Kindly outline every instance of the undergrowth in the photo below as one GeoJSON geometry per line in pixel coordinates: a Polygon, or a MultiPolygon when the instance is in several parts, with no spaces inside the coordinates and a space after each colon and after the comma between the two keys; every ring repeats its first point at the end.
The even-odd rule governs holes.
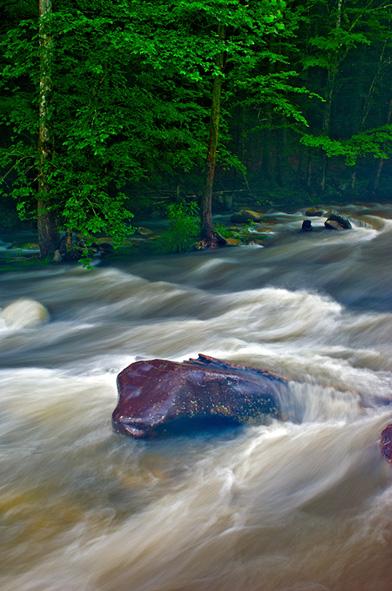
{"type": "Polygon", "coordinates": [[[168,206],[168,211],[169,225],[168,230],[158,239],[158,251],[165,253],[185,252],[192,250],[194,243],[198,239],[200,232],[200,226],[199,207],[195,202],[188,204],[172,204],[168,206]]]}

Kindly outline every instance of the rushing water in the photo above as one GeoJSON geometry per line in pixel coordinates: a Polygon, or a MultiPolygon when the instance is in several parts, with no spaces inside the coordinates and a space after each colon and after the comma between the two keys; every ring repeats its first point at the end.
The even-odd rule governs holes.
{"type": "Polygon", "coordinates": [[[6,322],[0,318],[0,588],[4,591],[390,591],[392,576],[392,470],[378,452],[380,432],[392,419],[392,407],[377,404],[380,397],[392,398],[392,280],[391,276],[392,204],[344,208],[351,216],[359,216],[370,225],[352,231],[299,233],[304,212],[273,214],[275,232],[266,248],[253,246],[97,266],[91,273],[75,266],[3,273],[0,279],[0,308],[19,298],[30,298],[48,307],[51,321],[35,328],[27,328],[28,310],[24,308],[6,322]],[[200,352],[229,361],[270,370],[290,379],[289,421],[157,441],[136,441],[118,436],[111,430],[111,413],[117,403],[116,374],[135,359],[157,357],[184,360],[200,352]]]}

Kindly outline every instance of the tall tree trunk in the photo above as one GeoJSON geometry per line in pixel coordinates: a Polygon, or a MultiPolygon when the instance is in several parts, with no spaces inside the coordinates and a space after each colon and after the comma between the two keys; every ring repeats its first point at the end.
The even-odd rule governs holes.
{"type": "Polygon", "coordinates": [[[309,149],[307,155],[306,175],[306,185],[309,190],[311,186],[312,170],[312,162],[311,157],[309,149]]]}
{"type": "Polygon", "coordinates": [[[40,56],[40,86],[39,115],[39,136],[38,140],[39,158],[38,193],[38,236],[41,258],[52,256],[54,252],[59,246],[59,235],[56,212],[51,202],[49,181],[50,169],[50,164],[53,157],[53,140],[51,132],[50,111],[51,77],[52,43],[49,20],[52,12],[52,0],[39,0],[39,34],[40,56]]]}
{"type": "MultiPolygon", "coordinates": [[[[222,80],[222,76],[224,61],[224,52],[219,52],[216,63],[220,73],[214,77],[212,96],[210,123],[210,131],[209,140],[206,163],[206,176],[201,205],[201,219],[202,225],[201,232],[201,236],[209,246],[215,246],[218,242],[213,228],[212,217],[212,197],[216,158],[218,142],[222,80]]],[[[225,36],[225,29],[223,25],[218,25],[218,33],[220,40],[224,40],[225,36]]]]}
{"type": "MultiPolygon", "coordinates": [[[[337,73],[337,69],[333,69],[328,72],[326,103],[323,120],[323,134],[327,137],[329,136],[330,126],[332,107],[333,96],[334,94],[336,77],[337,73]]],[[[328,157],[324,151],[322,158],[322,172],[320,185],[323,192],[325,189],[327,168],[328,162],[328,157]]]]}
{"type": "MultiPolygon", "coordinates": [[[[379,158],[377,162],[377,164],[375,174],[372,183],[370,187],[370,192],[374,194],[377,190],[382,170],[385,160],[384,158],[379,158]]],[[[387,124],[389,125],[391,121],[392,115],[392,98],[389,103],[387,118],[387,124]]],[[[384,143],[383,147],[384,151],[386,147],[384,143]]]]}

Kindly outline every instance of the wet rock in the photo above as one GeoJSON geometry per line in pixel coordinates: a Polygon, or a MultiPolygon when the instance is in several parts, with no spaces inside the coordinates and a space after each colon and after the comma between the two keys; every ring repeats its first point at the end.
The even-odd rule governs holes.
{"type": "Polygon", "coordinates": [[[324,212],[324,211],[319,208],[315,207],[310,207],[305,211],[305,215],[309,217],[319,217],[323,216],[324,212]]]}
{"type": "Polygon", "coordinates": [[[336,212],[332,212],[328,214],[328,218],[324,224],[327,229],[340,230],[344,230],[351,229],[352,227],[350,220],[342,214],[336,212]]]}
{"type": "Polygon", "coordinates": [[[112,416],[113,427],[117,432],[136,438],[145,438],[192,431],[202,428],[223,425],[236,425],[252,422],[263,423],[272,418],[282,418],[281,412],[280,393],[286,386],[286,380],[266,371],[226,363],[204,355],[199,355],[197,360],[192,359],[180,363],[172,361],[157,359],[135,362],[121,372],[117,379],[119,402],[112,416]]]}
{"type": "Polygon", "coordinates": [[[146,237],[144,238],[150,237],[154,235],[154,232],[148,228],[143,227],[140,226],[135,230],[135,234],[139,236],[146,237]]]}
{"type": "Polygon", "coordinates": [[[62,257],[59,249],[55,250],[52,261],[54,263],[61,263],[62,261],[62,257]]]}
{"type": "Polygon", "coordinates": [[[23,298],[21,298],[9,304],[0,312],[0,316],[8,327],[20,329],[23,328],[36,328],[49,321],[50,317],[48,310],[40,303],[34,300],[23,298]]]}
{"type": "Polygon", "coordinates": [[[192,250],[199,251],[204,250],[208,248],[208,245],[206,241],[204,240],[199,240],[194,243],[192,247],[194,249],[192,250]]]}
{"type": "Polygon", "coordinates": [[[247,245],[251,246],[255,246],[264,247],[264,245],[262,241],[260,240],[254,239],[256,240],[252,240],[248,242],[247,241],[247,245]]]}
{"type": "Polygon", "coordinates": [[[63,261],[69,263],[78,261],[85,256],[87,248],[87,256],[91,258],[104,257],[113,254],[115,250],[112,244],[113,238],[107,236],[97,237],[93,238],[90,236],[86,238],[82,237],[77,237],[75,242],[67,243],[66,236],[62,239],[58,256],[56,251],[53,262],[59,262],[63,261]]]}
{"type": "Polygon", "coordinates": [[[237,246],[238,246],[242,243],[241,242],[239,239],[231,237],[226,239],[226,246],[232,247],[237,246]]]}
{"type": "Polygon", "coordinates": [[[114,240],[113,237],[104,235],[106,236],[96,237],[93,238],[94,244],[98,245],[103,244],[112,244],[114,240]]]}
{"type": "Polygon", "coordinates": [[[382,455],[388,462],[392,462],[392,424],[390,424],[382,431],[381,435],[380,446],[380,450],[382,455]]]}
{"type": "Polygon", "coordinates": [[[231,223],[248,223],[251,221],[255,222],[259,222],[263,221],[263,217],[261,213],[257,212],[247,209],[242,209],[231,216],[231,223]]]}
{"type": "Polygon", "coordinates": [[[276,223],[274,221],[270,220],[266,221],[265,219],[263,224],[256,224],[252,226],[252,231],[261,234],[270,233],[274,231],[270,228],[276,223]]]}
{"type": "Polygon", "coordinates": [[[313,230],[312,225],[310,220],[304,220],[302,224],[302,231],[306,232],[311,231],[313,230]]]}
{"type": "Polygon", "coordinates": [[[115,248],[111,245],[113,244],[103,242],[97,245],[94,245],[98,253],[102,255],[102,256],[106,256],[114,253],[115,248]]]}
{"type": "Polygon", "coordinates": [[[340,223],[335,220],[327,220],[324,225],[325,225],[325,228],[329,230],[335,230],[340,231],[344,230],[344,228],[340,223]]]}
{"type": "Polygon", "coordinates": [[[214,249],[218,247],[230,246],[229,241],[230,239],[225,238],[223,235],[216,231],[214,233],[214,241],[211,242],[205,239],[198,240],[192,244],[192,249],[198,251],[209,249],[214,249]]]}
{"type": "Polygon", "coordinates": [[[11,250],[15,250],[30,251],[35,251],[39,252],[39,244],[37,243],[26,243],[22,245],[14,244],[8,248],[11,250]]]}

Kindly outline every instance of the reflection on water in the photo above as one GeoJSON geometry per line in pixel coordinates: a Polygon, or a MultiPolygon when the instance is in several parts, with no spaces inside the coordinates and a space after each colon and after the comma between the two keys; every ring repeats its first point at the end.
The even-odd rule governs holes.
{"type": "Polygon", "coordinates": [[[392,573],[392,472],[378,452],[379,433],[392,419],[392,408],[380,404],[380,398],[392,398],[392,292],[390,256],[392,206],[352,206],[346,211],[371,225],[345,233],[300,233],[302,213],[276,216],[275,232],[266,248],[248,247],[119,263],[95,268],[91,274],[75,266],[1,275],[1,308],[21,297],[35,300],[48,308],[51,322],[31,328],[0,316],[0,588],[5,591],[221,591],[389,590],[392,573]],[[110,418],[117,399],[115,374],[137,358],[164,357],[181,361],[200,352],[232,362],[267,369],[290,379],[284,409],[290,421],[179,438],[145,442],[122,438],[112,432],[110,418]]]}

